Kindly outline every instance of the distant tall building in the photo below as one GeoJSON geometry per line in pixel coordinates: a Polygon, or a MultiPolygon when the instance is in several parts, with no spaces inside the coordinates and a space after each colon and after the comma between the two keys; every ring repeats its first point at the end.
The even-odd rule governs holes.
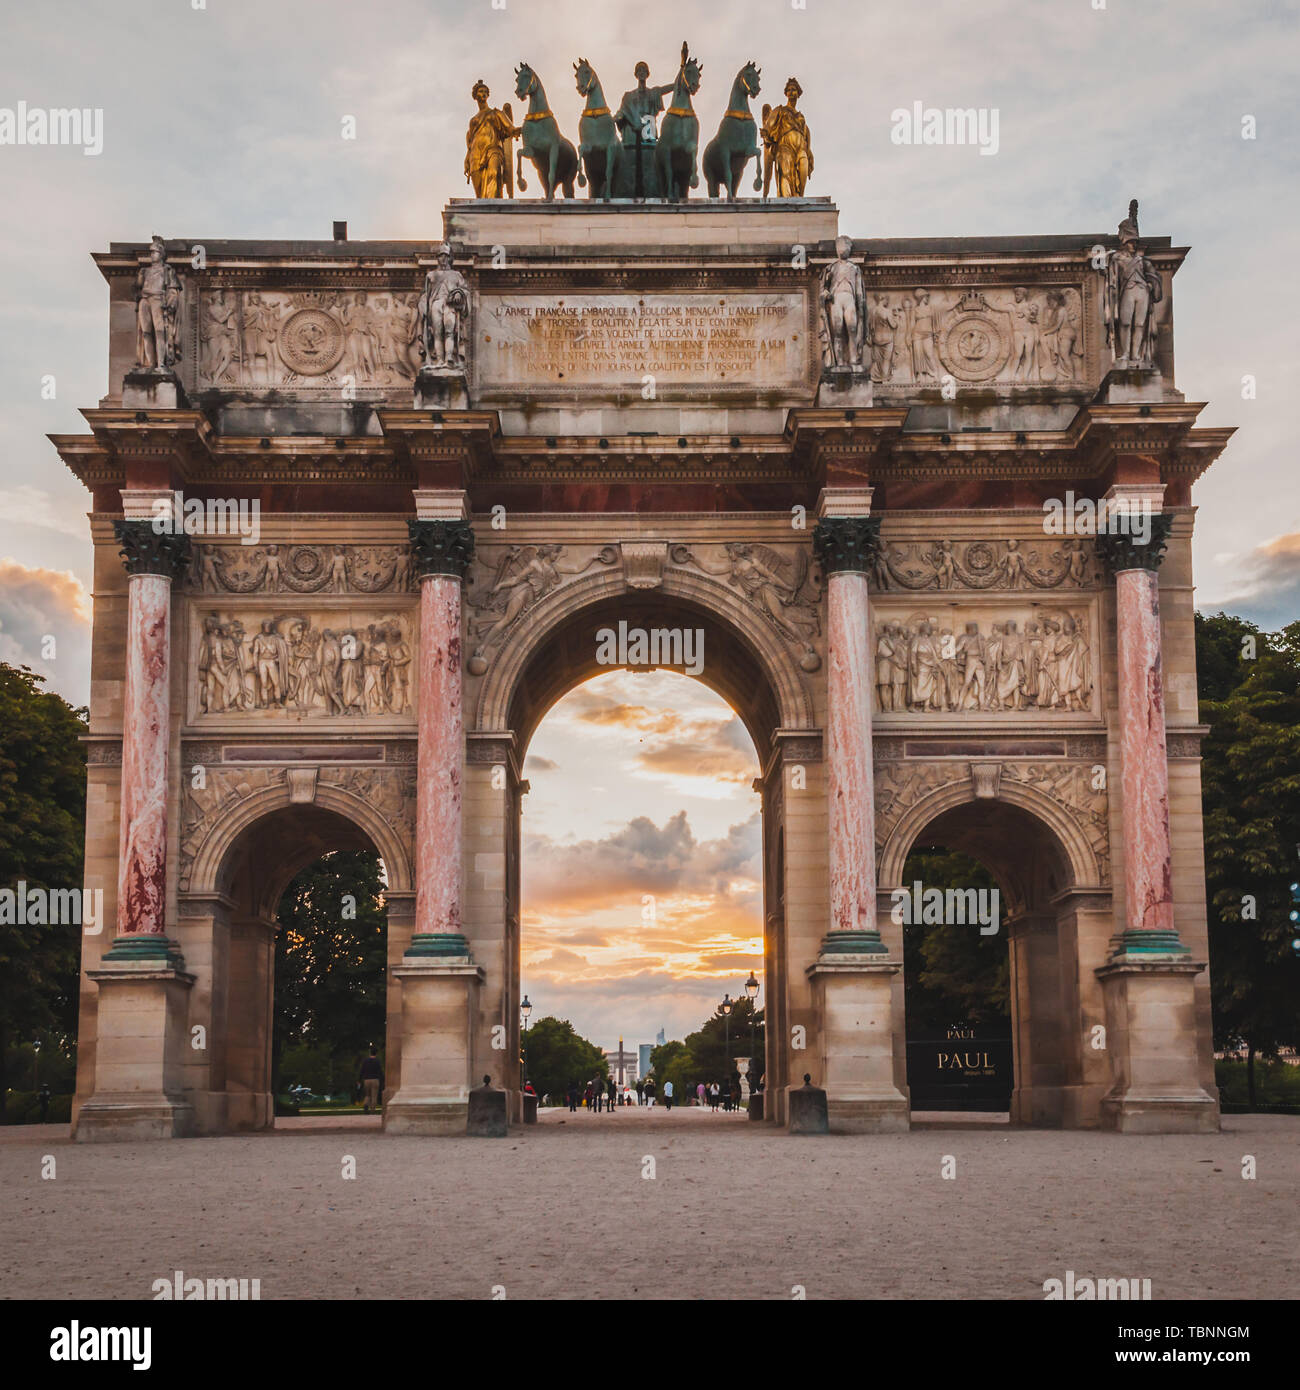
{"type": "Polygon", "coordinates": [[[638,1049],[639,1057],[638,1076],[643,1078],[648,1075],[651,1069],[650,1055],[655,1044],[640,1044],[638,1049]]]}
{"type": "Polygon", "coordinates": [[[660,1046],[664,1045],[666,1041],[665,1030],[661,1027],[656,1036],[656,1045],[660,1046]]]}

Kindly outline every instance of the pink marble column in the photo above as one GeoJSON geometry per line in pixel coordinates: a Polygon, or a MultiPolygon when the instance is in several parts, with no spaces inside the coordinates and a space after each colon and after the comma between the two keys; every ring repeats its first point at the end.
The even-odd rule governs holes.
{"type": "Polygon", "coordinates": [[[1168,772],[1163,691],[1158,575],[1154,567],[1119,569],[1116,574],[1118,678],[1121,760],[1121,787],[1124,839],[1126,928],[1123,948],[1128,952],[1183,952],[1173,921],[1172,872],[1168,772]]]}
{"type": "Polygon", "coordinates": [[[167,955],[175,949],[166,937],[166,892],[168,757],[170,733],[170,603],[173,578],[183,573],[189,557],[188,537],[156,533],[150,521],[126,520],[116,526],[129,576],[120,797],[116,940],[109,957],[167,955]]]}
{"type": "Polygon", "coordinates": [[[823,953],[885,954],[876,924],[876,882],[872,748],[872,669],[868,567],[875,550],[879,521],[870,517],[826,518],[818,526],[814,540],[828,583],[828,657],[827,724],[828,838],[830,885],[830,930],[823,944],[823,953]]]}
{"type": "Polygon", "coordinates": [[[462,689],[461,587],[463,575],[473,554],[473,535],[467,522],[452,520],[422,520],[409,523],[416,571],[421,575],[420,644],[418,655],[419,695],[415,856],[417,878],[414,934],[408,955],[465,957],[469,949],[461,930],[461,895],[463,844],[462,779],[464,748],[462,689]]]}

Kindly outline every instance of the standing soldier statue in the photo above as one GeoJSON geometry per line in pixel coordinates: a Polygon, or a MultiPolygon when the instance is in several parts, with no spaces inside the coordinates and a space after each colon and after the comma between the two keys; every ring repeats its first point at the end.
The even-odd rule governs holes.
{"type": "Polygon", "coordinates": [[[474,85],[471,94],[479,109],[470,119],[466,140],[465,176],[474,188],[475,197],[486,199],[513,197],[511,140],[523,132],[513,125],[512,107],[507,103],[499,110],[488,106],[489,88],[480,78],[474,85]]]}
{"type": "Polygon", "coordinates": [[[863,347],[867,318],[864,280],[860,267],[851,260],[852,240],[845,235],[835,240],[837,259],[824,268],[821,279],[822,331],[825,366],[859,370],[862,365],[863,347]]]}
{"type": "Polygon", "coordinates": [[[1154,361],[1154,309],[1162,297],[1163,289],[1160,274],[1146,258],[1138,245],[1137,200],[1130,200],[1128,217],[1118,227],[1120,249],[1104,252],[1104,265],[1097,266],[1103,277],[1103,318],[1107,343],[1113,352],[1115,369],[1151,369],[1154,361]]]}
{"type": "Polygon", "coordinates": [[[788,104],[772,108],[764,108],[762,131],[765,149],[764,196],[768,196],[773,168],[776,174],[778,197],[802,197],[814,166],[809,129],[803,114],[797,111],[796,104],[803,91],[796,78],[792,77],[787,81],[784,91],[788,104]]]}
{"type": "Polygon", "coordinates": [[[136,370],[172,372],[179,355],[179,310],[181,290],[181,279],[168,263],[163,239],[155,235],[151,240],[149,264],[139,269],[136,280],[136,305],[137,333],[136,370]]]}
{"type": "Polygon", "coordinates": [[[469,312],[469,287],[463,275],[453,268],[450,248],[444,244],[437,250],[437,267],[428,271],[424,288],[419,303],[419,349],[426,368],[463,370],[465,366],[462,333],[469,312]]]}

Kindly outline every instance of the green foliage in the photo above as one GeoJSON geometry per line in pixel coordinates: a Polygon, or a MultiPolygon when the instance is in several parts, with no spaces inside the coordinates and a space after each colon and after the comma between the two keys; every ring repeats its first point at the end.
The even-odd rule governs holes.
{"type": "MultiPolygon", "coordinates": [[[[82,888],[86,799],[85,750],[79,739],[86,729],[86,710],[73,708],[58,695],[41,689],[44,678],[0,662],[0,887],[12,888],[24,880],[29,888],[74,889],[82,888]]],[[[56,1030],[64,1035],[75,1034],[79,975],[80,926],[72,923],[60,925],[6,925],[0,929],[0,1117],[8,1087],[4,1061],[8,1044],[56,1030]]]]}
{"type": "MultiPolygon", "coordinates": [[[[1010,960],[1004,925],[997,934],[984,936],[973,926],[909,923],[904,925],[904,969],[907,1029],[914,1038],[939,1032],[955,1022],[1010,1028],[1010,960]]],[[[933,849],[913,850],[904,865],[903,884],[908,887],[918,879],[926,887],[989,890],[999,886],[981,863],[963,854],[933,849]]]]}
{"type": "Polygon", "coordinates": [[[1300,932],[1289,920],[1289,886],[1300,874],[1300,621],[1276,633],[1261,633],[1250,623],[1223,613],[1196,622],[1200,717],[1211,729],[1202,746],[1202,777],[1211,976],[1215,1043],[1219,1049],[1244,1044],[1253,1056],[1275,1057],[1278,1047],[1300,1043],[1300,953],[1291,944],[1300,932]],[[1256,658],[1242,659],[1242,637],[1256,636],[1256,658]],[[1254,918],[1245,900],[1254,899],[1254,918]]]}
{"type": "Polygon", "coordinates": [[[574,1084],[581,1090],[594,1076],[608,1077],[609,1071],[606,1057],[598,1046],[577,1034],[569,1021],[548,1016],[533,1023],[526,1033],[527,1073],[537,1095],[549,1094],[552,1100],[562,1097],[569,1085],[574,1084]]]}
{"type": "MultiPolygon", "coordinates": [[[[30,1091],[9,1091],[6,1097],[4,1123],[8,1125],[41,1123],[39,1093],[30,1091]]],[[[70,1122],[72,1097],[71,1093],[51,1094],[45,1124],[65,1124],[70,1122]]]]}
{"type": "Polygon", "coordinates": [[[383,900],[384,886],[379,858],[371,851],[339,851],[328,854],[297,875],[286,890],[279,905],[280,930],[276,941],[273,1051],[275,1084],[279,1089],[281,1076],[316,1088],[306,1075],[289,1075],[288,1059],[311,1069],[322,1089],[332,1080],[336,1088],[351,1087],[371,1044],[383,1047],[386,1018],[386,911],[383,900]]]}
{"type": "Polygon", "coordinates": [[[688,1035],[685,1041],[671,1040],[651,1050],[651,1067],[662,1097],[664,1081],[673,1081],[675,1101],[682,1102],[695,1095],[696,1087],[702,1080],[706,1085],[715,1080],[726,1087],[736,1070],[735,1059],[750,1053],[750,1022],[754,1023],[754,1043],[749,1072],[755,1080],[764,1072],[764,1011],[756,1008],[747,996],[742,996],[733,1003],[729,1025],[720,1005],[699,1030],[688,1035]]]}
{"type": "Polygon", "coordinates": [[[1216,1079],[1223,1108],[1229,1111],[1241,1111],[1259,1109],[1300,1113],[1300,1066],[1281,1061],[1259,1062],[1254,1069],[1254,1101],[1250,1097],[1251,1084],[1246,1063],[1230,1059],[1216,1060],[1216,1079]]]}

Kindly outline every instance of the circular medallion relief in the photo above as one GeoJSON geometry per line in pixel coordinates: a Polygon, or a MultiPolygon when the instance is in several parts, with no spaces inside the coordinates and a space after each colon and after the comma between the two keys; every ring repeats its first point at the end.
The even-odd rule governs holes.
{"type": "Polygon", "coordinates": [[[280,337],[280,350],[285,361],[294,372],[308,376],[322,375],[336,366],[343,354],[344,336],[342,326],[325,311],[313,308],[303,308],[292,314],[283,327],[280,337]]]}
{"type": "Polygon", "coordinates": [[[1006,329],[994,319],[978,313],[971,312],[957,315],[939,334],[939,353],[944,365],[953,376],[970,381],[992,380],[1005,365],[1010,351],[1010,339],[1006,329]]]}

